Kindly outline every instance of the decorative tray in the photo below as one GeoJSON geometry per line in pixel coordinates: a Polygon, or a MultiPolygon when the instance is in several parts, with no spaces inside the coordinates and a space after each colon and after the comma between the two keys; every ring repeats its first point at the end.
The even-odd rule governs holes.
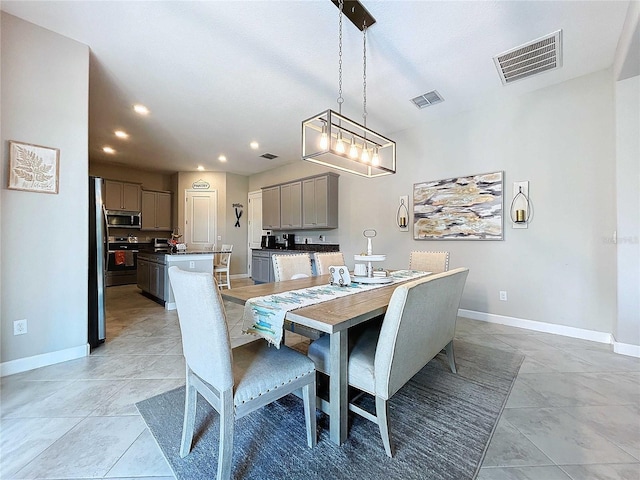
{"type": "Polygon", "coordinates": [[[393,277],[378,277],[356,276],[354,275],[351,279],[353,282],[367,284],[378,284],[393,283],[393,277]]]}
{"type": "Polygon", "coordinates": [[[382,261],[386,260],[386,254],[373,254],[371,255],[354,255],[354,260],[357,261],[382,261]]]}

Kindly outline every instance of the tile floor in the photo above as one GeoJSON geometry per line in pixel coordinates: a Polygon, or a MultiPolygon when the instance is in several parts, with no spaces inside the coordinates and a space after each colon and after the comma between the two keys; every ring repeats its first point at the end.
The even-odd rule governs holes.
{"type": "MultiPolygon", "coordinates": [[[[140,294],[135,286],[120,286],[107,289],[108,314],[107,325],[108,341],[88,357],[2,378],[0,394],[1,410],[0,479],[87,479],[91,478],[166,480],[175,478],[134,406],[137,401],[183,384],[184,368],[176,312],[169,312],[140,294]]],[[[486,455],[478,480],[640,480],[640,360],[610,353],[610,346],[460,318],[457,330],[457,338],[496,348],[523,353],[526,357],[486,455]]],[[[243,342],[239,324],[241,306],[227,304],[233,345],[243,342]]],[[[235,286],[250,280],[235,280],[235,286]]]]}

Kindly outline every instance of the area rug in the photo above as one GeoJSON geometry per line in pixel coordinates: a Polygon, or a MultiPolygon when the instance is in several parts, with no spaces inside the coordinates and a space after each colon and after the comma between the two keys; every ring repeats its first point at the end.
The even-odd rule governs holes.
{"type": "MultiPolygon", "coordinates": [[[[456,340],[455,345],[458,373],[450,373],[444,354],[437,356],[397,393],[390,400],[391,439],[395,449],[394,459],[385,454],[377,425],[355,414],[350,413],[348,440],[341,446],[334,445],[328,438],[328,416],[318,412],[318,445],[312,449],[307,448],[302,400],[292,394],[236,421],[235,429],[232,476],[236,479],[391,479],[468,480],[476,478],[487,448],[524,357],[508,352],[456,340]]],[[[182,460],[179,455],[183,414],[184,386],[137,403],[137,407],[178,479],[183,480],[214,479],[216,475],[219,428],[219,416],[205,401],[199,396],[193,446],[190,454],[182,460]]]]}

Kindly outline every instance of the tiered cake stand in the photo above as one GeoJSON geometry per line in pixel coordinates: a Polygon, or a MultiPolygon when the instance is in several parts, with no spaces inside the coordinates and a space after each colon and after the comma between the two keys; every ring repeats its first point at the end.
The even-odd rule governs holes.
{"type": "Polygon", "coordinates": [[[352,281],[359,283],[370,284],[379,284],[390,283],[394,280],[390,277],[374,277],[373,274],[372,262],[380,262],[386,260],[386,254],[373,254],[371,255],[354,255],[354,260],[357,262],[367,262],[367,275],[363,276],[353,275],[352,281]]]}

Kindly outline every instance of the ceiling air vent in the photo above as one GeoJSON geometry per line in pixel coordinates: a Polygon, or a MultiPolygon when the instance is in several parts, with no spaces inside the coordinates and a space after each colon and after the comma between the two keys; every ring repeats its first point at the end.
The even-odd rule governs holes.
{"type": "Polygon", "coordinates": [[[445,101],[436,90],[429,92],[414,98],[410,100],[416,107],[420,109],[445,101]]]}
{"type": "Polygon", "coordinates": [[[269,153],[265,153],[261,155],[260,156],[260,157],[271,160],[276,158],[279,156],[269,153]]]}
{"type": "Polygon", "coordinates": [[[562,67],[562,29],[553,33],[535,40],[527,44],[515,48],[500,54],[493,57],[495,64],[503,84],[507,84],[550,70],[562,67]]]}

